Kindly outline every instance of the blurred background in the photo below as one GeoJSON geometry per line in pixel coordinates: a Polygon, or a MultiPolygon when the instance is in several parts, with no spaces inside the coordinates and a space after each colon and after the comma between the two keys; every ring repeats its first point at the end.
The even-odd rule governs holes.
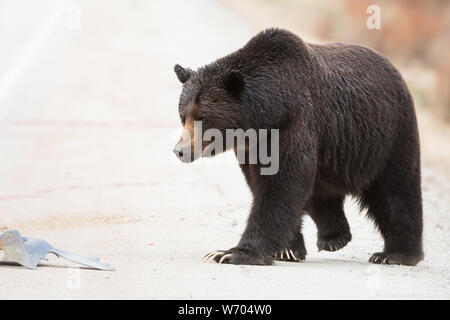
{"type": "MultiPolygon", "coordinates": [[[[0,231],[18,228],[23,235],[43,238],[57,247],[89,256],[99,256],[119,271],[108,275],[81,270],[79,288],[73,290],[66,285],[68,275],[64,268],[43,268],[37,273],[21,273],[17,268],[2,266],[0,298],[125,298],[195,298],[267,298],[412,298],[449,297],[450,277],[448,258],[444,253],[450,252],[450,204],[448,200],[450,165],[450,1],[440,0],[343,1],[307,0],[131,0],[0,0],[0,231]],[[351,201],[346,201],[346,210],[355,240],[337,253],[316,253],[316,228],[307,217],[304,232],[309,255],[307,263],[297,266],[281,263],[266,269],[223,267],[199,263],[200,258],[211,250],[229,248],[239,241],[251,203],[251,196],[232,153],[197,161],[189,167],[179,162],[171,152],[179,137],[180,125],[177,107],[181,86],[173,72],[175,63],[195,69],[242,47],[253,36],[266,27],[285,27],[311,43],[344,42],[366,45],[386,55],[402,73],[414,97],[420,128],[423,165],[426,260],[415,268],[368,269],[367,260],[372,252],[383,247],[379,235],[351,201]],[[374,5],[379,7],[379,28],[369,29],[366,23],[373,13],[367,9],[374,5]],[[381,283],[379,290],[367,283],[375,279],[381,283]]],[[[59,260],[51,259],[46,264],[61,264],[59,260]]]]}
{"type": "MultiPolygon", "coordinates": [[[[202,11],[192,9],[201,5],[202,1],[196,1],[195,7],[174,2],[178,9],[164,14],[170,6],[157,1],[132,1],[126,4],[112,3],[105,7],[103,2],[90,3],[77,0],[42,0],[38,2],[23,0],[0,0],[0,39],[4,49],[0,53],[0,121],[16,121],[29,119],[28,107],[36,109],[38,104],[46,104],[45,111],[64,93],[66,99],[62,106],[66,119],[74,121],[106,120],[117,115],[123,120],[135,120],[138,113],[140,121],[167,123],[177,117],[173,107],[176,97],[168,96],[176,86],[171,73],[172,62],[185,62],[195,68],[227,53],[225,39],[219,45],[209,37],[222,28],[220,38],[236,38],[227,42],[232,50],[259,30],[274,26],[287,28],[310,42],[345,42],[365,45],[387,55],[402,72],[414,97],[418,112],[422,142],[423,160],[449,177],[450,171],[449,123],[450,119],[450,3],[445,0],[404,0],[388,1],[366,0],[355,1],[299,0],[219,0],[220,5],[236,14],[252,27],[232,26],[246,30],[239,39],[228,35],[222,30],[231,27],[219,19],[205,30],[192,19],[208,19],[202,11]],[[375,4],[380,10],[380,29],[369,29],[366,24],[371,14],[366,9],[375,4]],[[164,76],[166,93],[149,88],[156,74],[164,76]],[[133,104],[133,113],[122,107],[133,104]],[[147,108],[150,101],[161,108],[147,108]],[[167,118],[164,107],[173,109],[167,118]],[[146,100],[141,94],[146,91],[146,100]],[[190,14],[183,14],[181,8],[190,14]]],[[[40,122],[52,120],[52,112],[48,111],[44,116],[41,109],[40,122]]]]}

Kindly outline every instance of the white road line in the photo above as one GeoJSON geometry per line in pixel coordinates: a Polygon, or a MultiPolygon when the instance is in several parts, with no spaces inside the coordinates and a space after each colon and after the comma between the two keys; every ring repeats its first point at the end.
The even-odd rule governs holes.
{"type": "Polygon", "coordinates": [[[0,104],[7,95],[16,82],[17,82],[43,46],[56,27],[63,15],[68,2],[68,0],[64,1],[58,1],[40,28],[36,33],[36,35],[33,40],[29,43],[11,66],[6,72],[0,80],[0,104]]]}

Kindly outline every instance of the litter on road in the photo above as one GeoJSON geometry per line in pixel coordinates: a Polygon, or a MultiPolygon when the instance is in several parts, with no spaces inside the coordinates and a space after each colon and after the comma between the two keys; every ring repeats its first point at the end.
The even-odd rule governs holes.
{"type": "Polygon", "coordinates": [[[45,241],[40,239],[22,237],[17,230],[10,230],[12,231],[7,231],[0,235],[0,249],[4,251],[3,261],[7,262],[16,263],[31,269],[36,269],[39,262],[47,256],[47,254],[52,253],[57,256],[93,269],[109,271],[115,271],[115,269],[108,264],[100,262],[100,258],[87,258],[79,255],[55,248],[45,241]]]}

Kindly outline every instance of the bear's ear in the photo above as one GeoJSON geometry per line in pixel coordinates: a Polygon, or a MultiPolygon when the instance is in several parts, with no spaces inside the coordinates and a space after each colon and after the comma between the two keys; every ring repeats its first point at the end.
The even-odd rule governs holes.
{"type": "Polygon", "coordinates": [[[235,95],[239,95],[242,91],[243,90],[245,85],[245,81],[244,77],[241,72],[240,72],[236,70],[233,70],[225,74],[223,81],[224,81],[225,88],[232,94],[235,95]]]}
{"type": "Polygon", "coordinates": [[[177,64],[174,66],[174,70],[180,82],[184,84],[184,83],[188,81],[191,75],[191,71],[188,69],[186,69],[181,66],[177,64]]]}

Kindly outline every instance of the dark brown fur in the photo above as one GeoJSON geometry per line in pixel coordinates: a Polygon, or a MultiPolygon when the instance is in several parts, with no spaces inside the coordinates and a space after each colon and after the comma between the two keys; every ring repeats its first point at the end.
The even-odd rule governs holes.
{"type": "Polygon", "coordinates": [[[343,210],[344,197],[349,194],[357,197],[362,207],[368,209],[368,216],[375,222],[385,241],[384,252],[373,254],[371,262],[414,265],[423,258],[422,243],[422,209],[419,141],[413,100],[400,74],[386,58],[363,46],[339,44],[315,45],[306,43],[290,32],[278,29],[270,29],[260,33],[249,41],[245,47],[200,69],[196,72],[177,66],[175,71],[184,85],[180,101],[180,115],[203,119],[205,128],[280,129],[280,168],[278,174],[270,176],[260,176],[260,165],[242,164],[241,168],[253,195],[253,204],[244,234],[236,247],[216,255],[216,261],[227,255],[223,262],[238,264],[270,264],[275,253],[288,249],[301,259],[306,255],[301,230],[301,217],[306,210],[318,227],[318,249],[333,251],[342,248],[351,240],[350,229],[343,210]]]}

